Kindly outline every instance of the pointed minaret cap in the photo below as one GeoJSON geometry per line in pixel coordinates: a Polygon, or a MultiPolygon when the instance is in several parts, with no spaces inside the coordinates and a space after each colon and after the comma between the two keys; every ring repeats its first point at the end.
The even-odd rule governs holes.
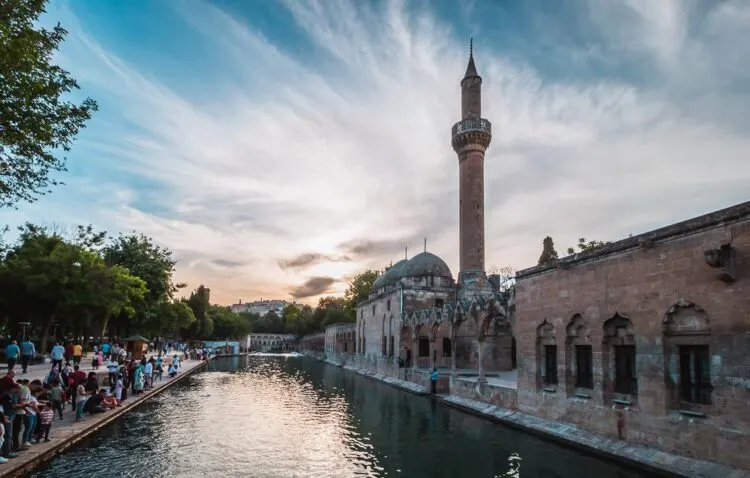
{"type": "Polygon", "coordinates": [[[474,61],[473,54],[473,36],[470,40],[470,54],[468,66],[465,74],[464,79],[474,77],[479,77],[474,61]]]}

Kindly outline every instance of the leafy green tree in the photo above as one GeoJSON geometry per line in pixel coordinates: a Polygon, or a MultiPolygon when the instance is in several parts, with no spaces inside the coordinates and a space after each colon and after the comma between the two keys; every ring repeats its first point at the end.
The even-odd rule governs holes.
{"type": "Polygon", "coordinates": [[[213,319],[208,313],[210,305],[210,289],[201,285],[191,293],[187,301],[187,303],[192,310],[197,320],[193,328],[191,328],[190,333],[193,337],[208,338],[212,335],[214,326],[213,319]]]}
{"type": "Polygon", "coordinates": [[[46,228],[27,224],[21,228],[18,242],[8,250],[4,262],[1,276],[4,313],[16,319],[11,324],[11,331],[17,333],[12,326],[21,321],[27,321],[42,328],[42,338],[41,349],[46,351],[46,339],[55,320],[65,311],[69,309],[81,287],[83,276],[80,266],[85,252],[68,243],[59,235],[49,233],[46,228]]]}
{"type": "Polygon", "coordinates": [[[0,4],[0,207],[16,205],[20,201],[32,202],[59,183],[50,174],[66,170],[66,159],[57,153],[69,151],[74,139],[97,108],[97,103],[88,97],[79,105],[65,99],[67,95],[80,87],[67,71],[54,64],[54,57],[67,32],[58,24],[50,30],[39,27],[39,18],[45,11],[46,0],[3,0],[0,4]]]}
{"type": "Polygon", "coordinates": [[[159,335],[176,336],[181,330],[190,328],[197,320],[192,310],[185,300],[173,300],[160,303],[158,314],[160,326],[159,335]]]}
{"type": "MultiPolygon", "coordinates": [[[[612,242],[606,241],[608,242],[594,240],[590,241],[586,241],[586,239],[582,237],[583,238],[579,238],[577,246],[578,252],[582,252],[599,248],[611,243],[612,242]]],[[[576,254],[576,249],[572,247],[567,249],[567,254],[576,254]]]]}
{"type": "Polygon", "coordinates": [[[356,322],[356,308],[359,303],[368,298],[371,291],[373,282],[378,278],[379,272],[375,270],[365,270],[354,277],[345,292],[344,299],[344,311],[346,316],[344,322],[356,322]]]}
{"type": "Polygon", "coordinates": [[[558,254],[555,248],[553,240],[551,236],[546,236],[543,241],[543,250],[539,259],[538,262],[539,265],[544,264],[549,264],[554,262],[558,260],[558,254]]]}
{"type": "Polygon", "coordinates": [[[216,340],[233,339],[238,339],[247,336],[250,331],[249,323],[242,317],[237,314],[232,313],[229,307],[214,305],[210,305],[208,313],[212,320],[214,325],[214,329],[211,338],[216,340]]]}
{"type": "Polygon", "coordinates": [[[102,253],[107,266],[120,266],[128,270],[130,274],[140,278],[145,282],[147,291],[135,313],[132,317],[122,315],[116,318],[116,328],[126,335],[133,333],[147,334],[151,332],[156,333],[159,328],[159,312],[163,303],[171,301],[175,292],[185,284],[174,284],[172,280],[174,271],[175,262],[172,258],[172,253],[167,249],[154,244],[151,238],[142,234],[132,233],[125,235],[121,234],[102,249],[102,253]]]}

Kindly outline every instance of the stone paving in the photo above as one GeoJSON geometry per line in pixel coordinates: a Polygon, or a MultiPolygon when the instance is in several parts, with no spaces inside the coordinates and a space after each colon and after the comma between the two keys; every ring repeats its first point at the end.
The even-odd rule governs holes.
{"type": "MultiPolygon", "coordinates": [[[[86,415],[83,422],[74,422],[75,414],[68,401],[64,414],[64,419],[60,420],[56,416],[51,428],[49,443],[34,444],[31,449],[19,452],[17,457],[9,460],[7,464],[0,464],[0,477],[9,477],[20,476],[50,459],[83,437],[109,423],[121,415],[185,376],[195,371],[198,367],[207,362],[194,360],[183,360],[179,374],[174,378],[169,378],[165,372],[163,380],[154,382],[154,388],[137,397],[128,393],[128,397],[121,407],[96,415],[86,415]]],[[[16,367],[17,379],[24,378],[31,380],[44,378],[50,369],[51,364],[43,364],[30,367],[26,375],[20,374],[20,368],[16,367]]],[[[80,367],[87,372],[92,371],[90,359],[87,366],[80,367]]],[[[106,367],[99,371],[106,374],[106,367]]]]}

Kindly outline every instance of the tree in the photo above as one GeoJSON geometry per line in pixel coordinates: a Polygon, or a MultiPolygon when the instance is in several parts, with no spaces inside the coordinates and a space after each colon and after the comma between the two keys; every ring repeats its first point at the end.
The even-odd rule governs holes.
{"type": "Polygon", "coordinates": [[[68,33],[58,24],[51,30],[39,28],[39,18],[45,11],[46,0],[4,0],[0,5],[0,207],[13,206],[22,201],[32,202],[59,183],[50,174],[66,171],[66,159],[56,153],[70,151],[72,142],[97,108],[96,102],[88,97],[79,105],[64,99],[66,95],[80,88],[68,72],[53,63],[54,55],[68,33]]]}
{"type": "Polygon", "coordinates": [[[511,265],[506,265],[501,267],[493,266],[488,271],[490,275],[494,275],[498,277],[497,283],[500,291],[504,292],[513,290],[515,286],[515,270],[511,265]]]}
{"type": "Polygon", "coordinates": [[[369,297],[372,287],[373,282],[378,278],[380,272],[373,270],[365,270],[354,277],[350,283],[344,295],[344,309],[345,317],[341,317],[344,322],[356,322],[356,309],[358,304],[369,297]]]}
{"type": "Polygon", "coordinates": [[[247,321],[238,315],[233,313],[229,307],[215,305],[211,305],[208,310],[208,314],[211,318],[214,327],[211,338],[216,340],[229,339],[237,339],[246,336],[250,333],[250,327],[247,321]]]}
{"type": "Polygon", "coordinates": [[[558,254],[555,248],[553,240],[551,236],[546,236],[543,240],[543,250],[539,259],[538,262],[539,265],[552,263],[558,260],[558,254]]]}
{"type": "MultiPolygon", "coordinates": [[[[598,241],[594,240],[590,241],[586,241],[586,239],[582,237],[583,238],[579,238],[577,246],[580,253],[581,252],[596,249],[611,243],[611,242],[598,241]]],[[[568,254],[575,254],[576,252],[575,248],[570,247],[566,250],[568,254]]]]}
{"type": "Polygon", "coordinates": [[[191,330],[192,337],[209,338],[213,332],[214,325],[212,317],[209,315],[210,299],[210,289],[204,287],[204,285],[201,285],[191,293],[187,301],[187,303],[192,310],[197,320],[194,327],[191,330]]]}

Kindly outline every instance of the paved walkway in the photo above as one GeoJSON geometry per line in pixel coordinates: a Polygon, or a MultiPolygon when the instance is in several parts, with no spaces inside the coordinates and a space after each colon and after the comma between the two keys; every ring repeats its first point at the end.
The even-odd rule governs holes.
{"type": "MultiPolygon", "coordinates": [[[[78,439],[108,423],[165,387],[173,383],[193,371],[205,362],[194,360],[184,360],[178,375],[173,379],[164,374],[164,380],[154,382],[154,388],[137,397],[128,393],[128,398],[124,401],[122,406],[97,415],[86,415],[83,422],[75,422],[75,414],[68,401],[64,414],[64,419],[60,420],[56,416],[51,428],[49,443],[34,444],[31,449],[19,452],[17,457],[9,460],[7,464],[0,464],[0,477],[20,476],[37,466],[42,462],[48,460],[78,439]]],[[[51,368],[51,364],[41,364],[29,368],[27,375],[22,375],[19,368],[15,369],[18,378],[43,379],[51,368]]],[[[89,359],[87,367],[82,361],[83,368],[86,372],[91,371],[91,364],[89,359]]],[[[1,373],[5,372],[6,368],[2,368],[1,373]]]]}

